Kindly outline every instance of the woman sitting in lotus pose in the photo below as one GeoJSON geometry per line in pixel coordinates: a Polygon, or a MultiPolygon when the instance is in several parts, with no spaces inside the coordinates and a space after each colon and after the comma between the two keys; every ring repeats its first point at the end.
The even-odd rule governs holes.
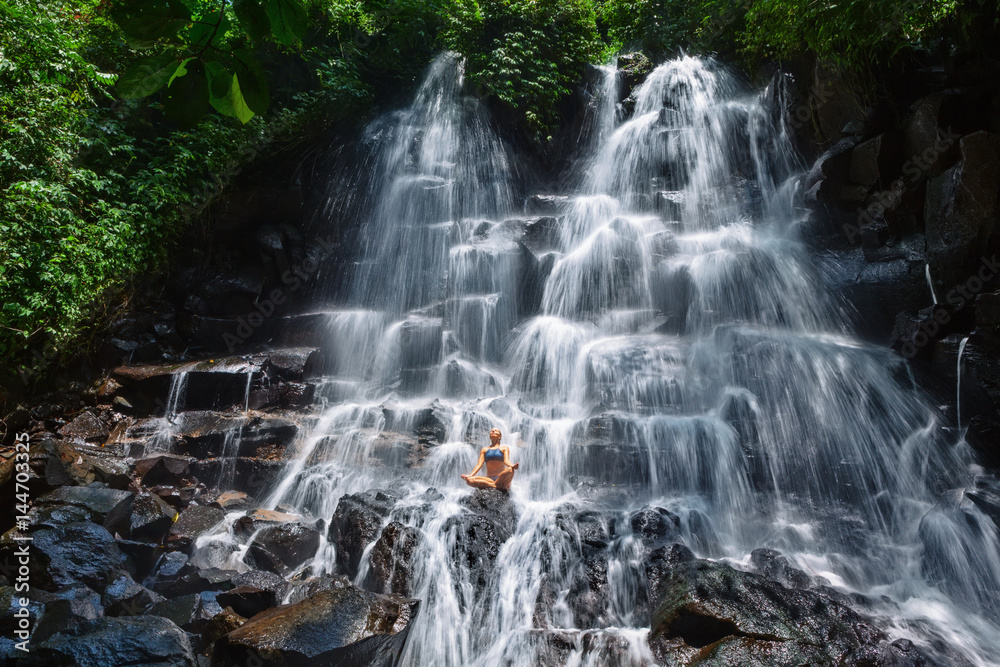
{"type": "Polygon", "coordinates": [[[461,475],[468,485],[477,488],[496,488],[504,491],[509,490],[515,471],[520,465],[516,463],[511,464],[508,446],[500,446],[501,432],[495,428],[490,431],[491,446],[483,448],[480,453],[477,465],[469,475],[461,475]],[[477,472],[486,464],[486,476],[476,476],[477,472]]]}

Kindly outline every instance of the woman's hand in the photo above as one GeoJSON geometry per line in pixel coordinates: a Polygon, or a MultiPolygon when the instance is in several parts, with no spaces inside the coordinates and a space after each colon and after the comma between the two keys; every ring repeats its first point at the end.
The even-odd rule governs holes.
{"type": "Polygon", "coordinates": [[[465,474],[464,474],[460,476],[463,479],[468,480],[471,475],[465,474]]]}

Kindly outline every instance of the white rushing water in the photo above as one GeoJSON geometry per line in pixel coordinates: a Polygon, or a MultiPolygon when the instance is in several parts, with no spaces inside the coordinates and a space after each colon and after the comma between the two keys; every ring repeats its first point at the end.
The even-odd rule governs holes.
{"type": "MultiPolygon", "coordinates": [[[[392,489],[402,497],[390,516],[421,536],[411,558],[413,597],[422,600],[403,658],[404,665],[533,665],[555,635],[568,645],[569,664],[654,664],[646,639],[642,543],[631,538],[627,515],[651,503],[679,515],[686,543],[700,557],[726,559],[738,568],[757,547],[776,548],[803,570],[842,589],[893,599],[899,632],[917,626],[959,648],[974,662],[991,663],[1000,655],[1000,544],[991,521],[957,491],[971,482],[967,446],[949,441],[935,410],[922,399],[900,357],[853,338],[797,236],[805,214],[798,204],[800,165],[769,94],[747,90],[717,64],[688,57],[662,64],[637,89],[631,114],[620,113],[615,69],[604,68],[593,111],[593,156],[575,191],[540,202],[552,211],[527,215],[515,163],[476,100],[463,94],[462,63],[448,54],[435,61],[410,107],[375,122],[365,135],[372,184],[353,202],[367,211],[356,271],[345,293],[331,295],[327,377],[320,390],[326,409],[315,428],[296,442],[296,456],[267,502],[327,522],[343,495],[375,488],[392,489]],[[511,493],[518,517],[511,537],[499,547],[498,566],[485,581],[454,551],[469,490],[458,476],[470,471],[491,427],[499,427],[520,466],[511,493]],[[609,594],[580,612],[588,556],[579,528],[582,515],[618,526],[603,563],[609,594]],[[386,448],[411,441],[413,427],[432,404],[447,433],[414,468],[386,458],[386,448]]],[[[313,571],[334,571],[332,546],[323,543],[313,571]]]]}

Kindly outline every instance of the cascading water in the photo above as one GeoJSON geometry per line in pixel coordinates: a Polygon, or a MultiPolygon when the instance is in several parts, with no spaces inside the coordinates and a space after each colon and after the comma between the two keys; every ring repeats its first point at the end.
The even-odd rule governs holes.
{"type": "MultiPolygon", "coordinates": [[[[636,92],[632,117],[617,123],[615,70],[607,67],[594,125],[596,152],[576,194],[542,201],[552,211],[523,216],[513,161],[476,101],[463,94],[462,62],[448,54],[435,61],[410,108],[377,121],[364,138],[374,157],[358,266],[346,292],[331,299],[327,379],[319,390],[327,407],[314,428],[296,442],[296,457],[267,500],[326,522],[344,494],[391,487],[401,496],[388,517],[420,535],[410,559],[410,595],[422,603],[410,628],[403,665],[535,665],[553,635],[565,642],[571,664],[652,664],[642,590],[644,545],[630,534],[628,515],[650,504],[678,514],[685,542],[701,557],[725,559],[740,568],[755,547],[777,548],[796,565],[842,589],[892,598],[899,628],[919,623],[984,664],[1000,657],[1000,543],[991,520],[960,496],[971,460],[965,445],[947,442],[936,412],[923,401],[900,358],[852,339],[796,236],[804,215],[797,205],[797,159],[769,97],[746,92],[717,64],[686,57],[657,67],[636,92]],[[520,467],[510,493],[517,518],[486,579],[455,551],[469,490],[458,475],[469,472],[493,425],[500,428],[520,467]],[[579,581],[590,562],[580,519],[618,527],[601,563],[610,595],[586,606],[579,581]],[[407,467],[385,455],[431,406],[448,430],[417,466],[407,467]]],[[[333,546],[323,542],[311,571],[334,571],[333,546]]],[[[366,583],[366,560],[355,581],[366,583]]]]}

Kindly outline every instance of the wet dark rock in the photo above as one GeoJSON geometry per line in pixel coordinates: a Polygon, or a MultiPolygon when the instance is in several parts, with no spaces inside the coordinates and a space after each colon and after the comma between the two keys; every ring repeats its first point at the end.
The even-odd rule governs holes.
{"type": "Polygon", "coordinates": [[[190,475],[190,465],[195,459],[191,457],[168,454],[158,454],[158,455],[135,461],[135,473],[141,484],[147,487],[162,485],[169,486],[182,484],[190,475]]]}
{"type": "Polygon", "coordinates": [[[292,381],[300,381],[310,376],[313,371],[322,365],[321,353],[319,349],[302,347],[277,350],[269,353],[266,361],[263,365],[264,372],[271,376],[292,381]]]}
{"type": "Polygon", "coordinates": [[[46,478],[50,486],[85,486],[97,482],[119,490],[126,489],[131,482],[132,463],[131,459],[115,455],[100,448],[82,442],[76,444],[66,441],[61,441],[48,447],[48,455],[46,463],[46,478]]]}
{"type": "Polygon", "coordinates": [[[949,285],[964,281],[967,263],[978,253],[982,251],[993,229],[998,191],[1000,187],[996,174],[1000,169],[1000,162],[986,132],[977,132],[962,138],[959,142],[961,157],[958,164],[928,181],[924,214],[928,259],[936,276],[949,285]]]}
{"type": "Polygon", "coordinates": [[[315,385],[310,383],[279,381],[273,383],[269,383],[252,391],[248,399],[248,407],[252,410],[258,410],[278,407],[283,408],[290,408],[303,407],[312,404],[315,396],[315,385]]]}
{"type": "Polygon", "coordinates": [[[164,555],[157,567],[157,578],[175,577],[182,573],[185,568],[188,567],[189,556],[183,552],[175,551],[171,551],[164,555]]]}
{"type": "Polygon", "coordinates": [[[447,414],[436,400],[429,408],[420,411],[415,420],[412,433],[418,437],[418,442],[440,444],[446,442],[447,432],[447,414]]]}
{"type": "Polygon", "coordinates": [[[187,509],[195,499],[199,497],[205,486],[191,485],[180,486],[158,485],[146,488],[151,492],[157,495],[169,505],[180,511],[187,509]]]}
{"type": "Polygon", "coordinates": [[[220,508],[212,505],[192,505],[180,513],[179,517],[169,530],[167,541],[170,547],[186,551],[192,548],[196,539],[209,531],[225,518],[226,512],[220,508]]]}
{"type": "Polygon", "coordinates": [[[127,524],[135,494],[131,492],[97,487],[85,487],[65,486],[57,489],[41,497],[35,502],[35,506],[74,506],[82,508],[87,511],[92,521],[102,524],[110,529],[127,524]]]}
{"type": "MultiPolygon", "coordinates": [[[[36,621],[31,637],[32,643],[38,643],[59,632],[73,629],[86,622],[102,617],[104,613],[100,596],[88,587],[81,585],[76,585],[53,592],[32,591],[33,602],[43,604],[44,610],[36,621]]],[[[8,627],[8,621],[14,619],[5,612],[12,611],[11,598],[17,595],[12,587],[0,590],[0,609],[5,611],[2,622],[4,635],[13,636],[13,626],[8,627]]]]}
{"type": "Polygon", "coordinates": [[[853,149],[858,143],[858,137],[854,136],[843,137],[817,158],[804,183],[806,203],[827,205],[835,203],[839,196],[841,190],[847,182],[847,177],[853,149]]]}
{"type": "Polygon", "coordinates": [[[228,571],[211,568],[203,570],[190,564],[187,554],[175,551],[166,553],[159,563],[150,585],[152,590],[169,598],[196,593],[221,590],[230,588],[232,573],[228,571]]]}
{"type": "Polygon", "coordinates": [[[559,238],[561,229],[558,218],[551,216],[545,216],[526,220],[525,231],[522,242],[531,252],[537,254],[558,249],[559,245],[559,238]]]}
{"type": "Polygon", "coordinates": [[[630,518],[630,525],[634,535],[638,538],[651,550],[664,545],[674,543],[680,539],[680,518],[663,508],[655,507],[648,507],[635,512],[630,518]]]}
{"type": "Polygon", "coordinates": [[[475,576],[474,580],[480,586],[486,585],[494,569],[497,556],[503,544],[511,536],[516,525],[516,515],[508,494],[499,490],[487,489],[477,489],[469,496],[462,500],[462,504],[469,508],[469,513],[452,517],[445,522],[443,531],[451,536],[453,547],[452,558],[465,564],[475,576]]]}
{"type": "Polygon", "coordinates": [[[240,615],[230,608],[226,608],[214,615],[204,626],[201,634],[204,647],[212,644],[221,637],[235,630],[244,624],[247,619],[240,615]]]}
{"type": "Polygon", "coordinates": [[[44,527],[53,528],[76,522],[87,522],[92,514],[84,507],[72,505],[44,505],[42,506],[33,506],[29,512],[29,520],[35,528],[44,527]]]}
{"type": "Polygon", "coordinates": [[[247,563],[261,569],[285,575],[289,574],[316,554],[320,541],[320,534],[314,529],[299,522],[289,522],[265,528],[257,533],[249,547],[247,563]]]}
{"type": "Polygon", "coordinates": [[[102,589],[102,602],[107,616],[132,616],[141,614],[149,605],[163,600],[162,596],[150,590],[138,583],[126,572],[120,572],[109,585],[102,589]]]}
{"type": "MultiPolygon", "coordinates": [[[[20,602],[24,592],[18,591],[12,586],[5,585],[0,588],[0,630],[4,638],[15,637],[14,631],[20,629],[25,607],[27,611],[27,621],[32,631],[32,639],[37,637],[41,620],[45,619],[47,605],[36,596],[28,599],[28,605],[23,608],[20,602]]],[[[2,660],[5,653],[4,646],[0,643],[0,663],[8,664],[2,660]]],[[[22,640],[19,636],[18,641],[22,640]]]]}
{"type": "Polygon", "coordinates": [[[181,628],[190,632],[200,633],[206,625],[209,618],[204,611],[200,594],[194,593],[154,603],[143,614],[147,616],[158,616],[168,619],[181,628]]]}
{"type": "Polygon", "coordinates": [[[106,441],[110,433],[107,425],[93,412],[88,410],[83,412],[61,429],[60,433],[63,437],[76,441],[102,443],[106,441]]]}
{"type": "Polygon", "coordinates": [[[161,541],[174,524],[178,513],[159,497],[150,493],[139,493],[134,500],[128,522],[124,527],[124,537],[134,540],[141,540],[157,542],[161,541]]]}
{"type": "Polygon", "coordinates": [[[263,611],[274,606],[278,603],[278,599],[273,590],[263,590],[250,586],[239,586],[230,590],[217,595],[216,600],[221,606],[230,608],[242,617],[250,618],[263,611]]]}
{"type": "Polygon", "coordinates": [[[852,183],[869,186],[876,185],[879,181],[885,159],[886,151],[885,145],[886,137],[880,134],[857,145],[851,153],[849,169],[849,178],[852,183]]]}
{"type": "Polygon", "coordinates": [[[977,295],[975,300],[976,326],[984,329],[993,333],[1000,331],[1000,292],[989,292],[977,295]]]}
{"type": "Polygon", "coordinates": [[[351,578],[357,575],[359,565],[364,549],[380,535],[384,518],[387,517],[398,499],[397,495],[381,490],[372,490],[342,497],[330,522],[329,539],[337,548],[337,565],[351,578]]]}
{"type": "MultiPolygon", "coordinates": [[[[177,426],[176,433],[179,448],[190,456],[199,459],[223,456],[232,456],[232,437],[239,432],[239,448],[237,455],[243,457],[252,456],[257,449],[266,445],[285,446],[297,435],[298,427],[294,420],[280,415],[247,418],[242,415],[203,411],[185,413],[183,423],[177,426]]],[[[197,477],[196,462],[192,462],[191,470],[197,477]]],[[[202,481],[213,481],[199,476],[202,481]]]]}
{"type": "Polygon", "coordinates": [[[377,595],[352,587],[321,592],[299,603],[263,612],[232,632],[221,637],[214,645],[212,665],[218,667],[244,665],[255,655],[263,667],[323,665],[394,665],[402,648],[409,623],[416,610],[417,602],[394,596],[377,595]]]}
{"type": "Polygon", "coordinates": [[[196,462],[192,464],[192,473],[199,480],[209,486],[216,486],[222,477],[224,469],[233,470],[232,484],[226,484],[233,490],[242,491],[251,496],[259,495],[274,484],[278,479],[285,465],[285,461],[278,459],[268,459],[245,457],[241,456],[234,461],[215,458],[196,462]]]}
{"type": "Polygon", "coordinates": [[[976,479],[972,489],[966,490],[965,496],[984,513],[991,517],[996,525],[1000,527],[1000,480],[994,475],[979,475],[976,479]]]}
{"type": "Polygon", "coordinates": [[[195,667],[197,663],[188,635],[168,619],[152,616],[146,617],[101,618],[81,624],[75,628],[55,635],[35,646],[30,654],[20,663],[26,667],[62,665],[75,665],[79,667],[141,666],[174,667],[195,667]]]}
{"type": "Polygon", "coordinates": [[[261,570],[249,570],[249,571],[237,574],[233,576],[231,581],[233,586],[238,587],[249,587],[261,590],[272,592],[278,600],[283,599],[289,584],[284,578],[279,575],[272,572],[261,570]]]}
{"type": "Polygon", "coordinates": [[[804,589],[809,587],[812,582],[810,578],[805,572],[791,566],[786,557],[779,552],[771,549],[759,548],[751,552],[751,561],[757,573],[772,581],[779,583],[789,588],[804,589]]]}
{"type": "Polygon", "coordinates": [[[904,160],[911,160],[920,159],[931,168],[943,153],[937,149],[940,129],[938,121],[944,96],[940,94],[933,94],[917,100],[911,107],[909,116],[905,120],[903,126],[903,154],[904,160]]]}
{"type": "Polygon", "coordinates": [[[288,583],[288,591],[287,604],[294,604],[313,596],[319,592],[352,587],[351,581],[345,575],[324,575],[319,577],[312,577],[302,580],[296,580],[288,583]]]}
{"type": "Polygon", "coordinates": [[[411,569],[413,553],[419,543],[420,535],[414,528],[392,521],[383,529],[369,556],[369,569],[370,587],[379,591],[406,596],[410,594],[411,569]]]}
{"type": "Polygon", "coordinates": [[[660,660],[695,649],[723,664],[760,665],[791,665],[846,662],[863,647],[877,647],[885,641],[885,636],[871,621],[838,602],[816,592],[793,590],[754,574],[738,571],[719,563],[694,559],[686,548],[675,545],[662,554],[661,562],[669,566],[662,569],[655,597],[649,647],[660,660]]]}
{"type": "Polygon", "coordinates": [[[88,522],[74,522],[58,527],[39,530],[34,533],[32,547],[32,579],[39,587],[49,590],[81,583],[96,591],[102,591],[123,569],[124,556],[118,548],[112,535],[104,527],[88,522]]]}
{"type": "Polygon", "coordinates": [[[160,543],[130,540],[116,537],[116,543],[123,554],[127,555],[126,568],[135,579],[142,580],[151,573],[156,564],[167,549],[160,543]]]}
{"type": "Polygon", "coordinates": [[[538,194],[530,196],[526,201],[525,206],[526,215],[552,215],[560,213],[564,208],[568,201],[568,197],[560,195],[547,195],[538,194]]]}

